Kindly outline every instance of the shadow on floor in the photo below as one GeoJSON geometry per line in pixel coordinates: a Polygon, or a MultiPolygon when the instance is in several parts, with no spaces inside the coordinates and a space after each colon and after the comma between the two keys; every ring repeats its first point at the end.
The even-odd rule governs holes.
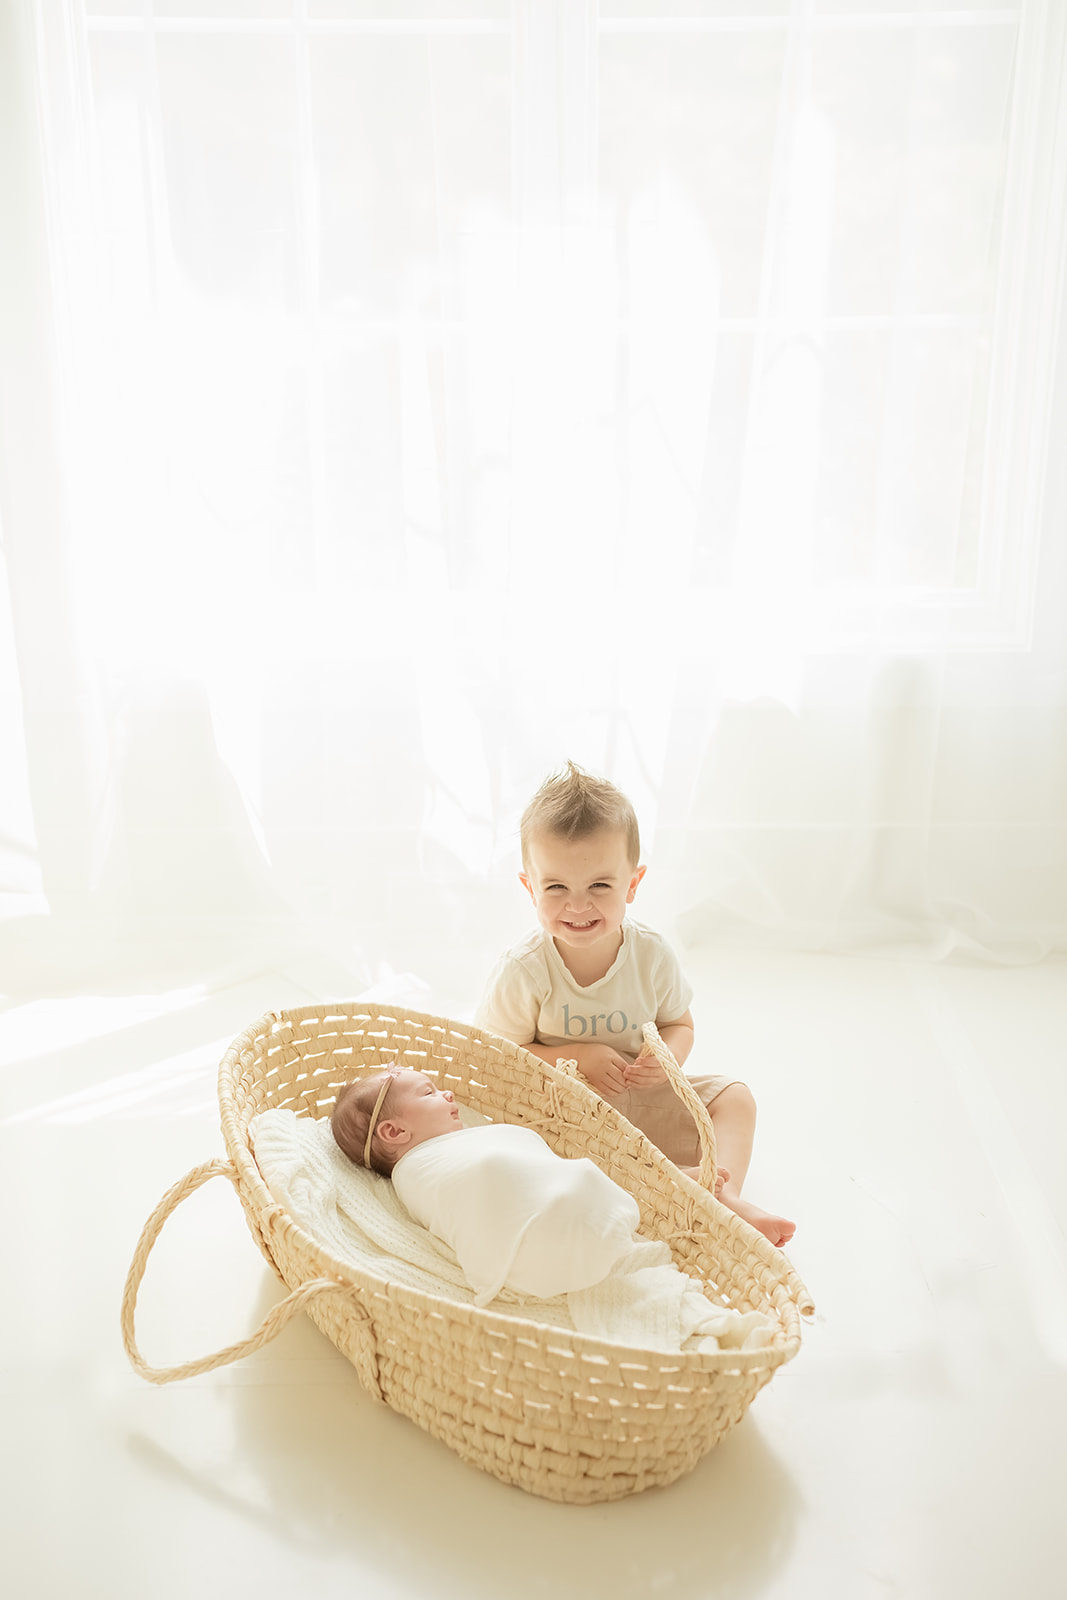
{"type": "MultiPolygon", "coordinates": [[[[298,1332],[303,1349],[322,1349],[322,1382],[258,1382],[252,1362],[227,1392],[242,1469],[242,1491],[214,1479],[141,1435],[127,1441],[140,1466],[198,1495],[254,1530],[331,1564],[351,1562],[354,1576],[380,1573],[383,1587],[438,1596],[506,1593],[521,1600],[580,1592],[588,1600],[615,1600],[626,1593],[690,1599],[710,1589],[723,1600],[759,1595],[790,1555],[800,1503],[796,1487],[768,1447],[752,1413],[683,1480],[622,1501],[588,1507],[561,1506],[532,1496],[478,1472],[404,1418],[372,1402],[326,1339],[310,1328],[298,1332]]],[[[274,1284],[265,1278],[261,1311],[276,1299],[274,1284]]]]}

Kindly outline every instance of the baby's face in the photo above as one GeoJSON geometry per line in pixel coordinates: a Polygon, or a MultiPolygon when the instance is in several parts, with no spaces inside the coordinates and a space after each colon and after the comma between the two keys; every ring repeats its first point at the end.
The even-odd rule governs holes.
{"type": "Polygon", "coordinates": [[[411,1145],[461,1127],[459,1108],[451,1091],[440,1089],[426,1073],[412,1070],[405,1070],[397,1074],[389,1101],[388,1120],[401,1123],[411,1135],[411,1145]]]}
{"type": "Polygon", "coordinates": [[[549,834],[535,836],[527,846],[528,870],[520,876],[533,900],[539,921],[559,945],[588,949],[618,934],[628,904],[632,901],[645,869],[630,863],[623,829],[602,829],[584,838],[572,840],[549,834]]]}

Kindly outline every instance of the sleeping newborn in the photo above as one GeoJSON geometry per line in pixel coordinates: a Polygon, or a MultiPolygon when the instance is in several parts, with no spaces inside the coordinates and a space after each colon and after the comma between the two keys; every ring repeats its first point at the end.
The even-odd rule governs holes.
{"type": "Polygon", "coordinates": [[[378,1072],[343,1089],[334,1107],[331,1126],[339,1147],[353,1161],[391,1178],[398,1197],[411,1216],[452,1249],[481,1307],[491,1302],[505,1285],[520,1294],[543,1299],[591,1288],[602,1281],[632,1247],[640,1216],[637,1202],[587,1158],[567,1159],[557,1156],[534,1130],[508,1124],[463,1128],[455,1098],[424,1073],[408,1070],[378,1072]]]}

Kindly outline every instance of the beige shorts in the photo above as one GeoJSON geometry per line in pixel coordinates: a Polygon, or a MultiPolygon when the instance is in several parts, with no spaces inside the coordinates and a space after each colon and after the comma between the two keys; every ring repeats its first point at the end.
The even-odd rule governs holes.
{"type": "MultiPolygon", "coordinates": [[[[666,1082],[653,1088],[628,1090],[618,1095],[606,1094],[602,1097],[632,1123],[677,1166],[695,1166],[700,1161],[700,1146],[695,1122],[691,1114],[666,1082]]],[[[729,1085],[741,1081],[727,1076],[705,1075],[688,1078],[692,1088],[707,1108],[729,1085]]]]}

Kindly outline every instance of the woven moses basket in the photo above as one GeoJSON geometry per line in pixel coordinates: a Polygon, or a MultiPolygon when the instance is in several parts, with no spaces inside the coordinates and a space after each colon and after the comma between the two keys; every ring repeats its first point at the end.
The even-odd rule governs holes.
{"type": "MultiPolygon", "coordinates": [[[[654,1146],[574,1075],[573,1062],[551,1067],[520,1047],[466,1025],[426,1014],[347,1003],[268,1013],[237,1037],[222,1058],[218,1082],[222,1130],[229,1158],[200,1165],[167,1193],[146,1224],[129,1271],[122,1307],[123,1340],[132,1364],[145,1379],[160,1384],[208,1371],[250,1354],[273,1338],[291,1317],[303,1309],[353,1364],[364,1388],[484,1471],[547,1499],[578,1504],[616,1499],[683,1476],[739,1420],[756,1394],[800,1347],[800,1316],[813,1310],[805,1288],[780,1251],[675,1168],[654,1146]],[[424,1071],[489,1120],[533,1126],[561,1157],[588,1156],[640,1203],[642,1236],[667,1242],[680,1269],[702,1281],[713,1303],[769,1314],[776,1326],[771,1345],[760,1350],[667,1355],[627,1347],[410,1289],[337,1261],[296,1224],[266,1187],[252,1152],[248,1126],[262,1110],[287,1107],[299,1116],[326,1118],[343,1084],[392,1063],[424,1071]],[[180,1202],[217,1174],[235,1186],[255,1240],[292,1293],[273,1308],[254,1335],[207,1358],[170,1369],[151,1369],[142,1358],[133,1333],[136,1299],[146,1262],[165,1220],[180,1202]]],[[[715,1178],[711,1120],[652,1026],[645,1033],[676,1089],[697,1116],[702,1146],[701,1179],[715,1178]]]]}

